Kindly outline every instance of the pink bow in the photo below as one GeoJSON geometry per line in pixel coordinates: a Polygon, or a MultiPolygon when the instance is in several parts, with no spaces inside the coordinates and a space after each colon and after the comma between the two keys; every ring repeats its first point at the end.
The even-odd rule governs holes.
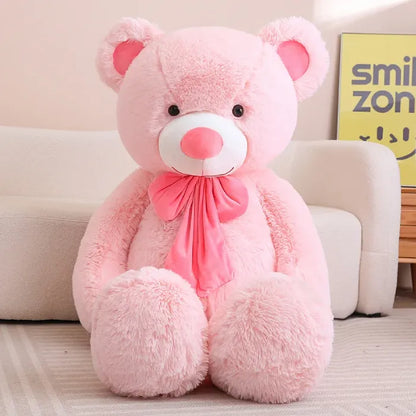
{"type": "Polygon", "coordinates": [[[149,188],[149,197],[159,217],[166,221],[173,220],[183,213],[183,217],[176,237],[165,263],[165,267],[179,274],[188,281],[200,297],[208,296],[209,293],[233,279],[233,270],[228,256],[224,248],[224,238],[220,224],[239,217],[246,211],[248,203],[248,193],[246,188],[240,180],[233,176],[211,177],[206,177],[183,175],[172,173],[163,173],[152,182],[149,188]]]}

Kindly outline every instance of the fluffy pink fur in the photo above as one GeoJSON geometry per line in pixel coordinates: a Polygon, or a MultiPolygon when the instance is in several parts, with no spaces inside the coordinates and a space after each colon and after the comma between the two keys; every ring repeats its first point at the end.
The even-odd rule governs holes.
{"type": "Polygon", "coordinates": [[[153,176],[142,170],[137,170],[120,184],[104,203],[94,214],[89,223],[80,247],[77,261],[74,268],[73,281],[73,292],[75,304],[80,321],[87,330],[91,331],[91,319],[93,307],[99,290],[109,281],[127,270],[127,261],[129,253],[130,243],[137,232],[142,217],[149,202],[147,191],[148,186],[153,176]]]}
{"type": "Polygon", "coordinates": [[[213,383],[234,397],[269,403],[284,403],[300,399],[314,387],[320,379],[327,364],[331,353],[332,328],[330,318],[323,321],[310,312],[319,309],[323,306],[309,294],[309,286],[300,278],[272,272],[267,278],[259,277],[253,279],[253,284],[229,298],[225,305],[216,312],[210,322],[210,372],[213,383]]]}
{"type": "Polygon", "coordinates": [[[256,183],[262,208],[271,232],[271,237],[276,255],[276,263],[274,269],[287,275],[300,277],[311,285],[310,289],[314,291],[311,295],[319,300],[326,309],[323,313],[330,313],[330,297],[327,267],[323,250],[317,231],[313,224],[310,212],[305,203],[289,182],[277,177],[271,170],[256,171],[256,183]]]}
{"type": "Polygon", "coordinates": [[[324,79],[328,61],[324,45],[316,29],[303,19],[291,18],[267,25],[258,37],[223,28],[191,28],[164,35],[145,20],[123,19],[110,33],[99,52],[97,62],[102,79],[119,92],[117,113],[120,135],[128,151],[144,170],[137,170],[119,186],[93,216],[83,239],[74,273],[74,299],[82,323],[91,333],[91,345],[95,369],[101,380],[118,394],[148,397],[159,395],[180,395],[194,388],[206,375],[208,358],[214,384],[235,396],[263,402],[280,403],[301,399],[318,382],[330,358],[332,338],[332,316],[330,308],[328,279],[323,251],[307,207],[293,188],[265,168],[267,162],[282,151],[290,140],[296,123],[298,100],[310,96],[324,79]],[[179,105],[181,115],[202,111],[230,118],[247,138],[248,152],[244,165],[235,173],[249,190],[249,206],[241,217],[221,225],[225,243],[234,271],[234,279],[202,300],[181,277],[162,268],[177,231],[180,219],[165,223],[156,214],[147,195],[148,186],[155,174],[171,169],[163,163],[158,150],[159,132],[172,120],[166,109],[173,104],[179,105]],[[279,43],[292,39],[304,46],[309,57],[309,66],[304,74],[293,82],[278,52],[279,43]],[[139,40],[145,47],[132,61],[124,77],[114,69],[113,54],[117,45],[129,39],[139,40]],[[236,103],[244,106],[244,117],[234,118],[231,110],[236,103]]]}
{"type": "Polygon", "coordinates": [[[94,310],[91,340],[91,348],[94,367],[101,381],[117,394],[132,396],[151,397],[159,395],[179,396],[196,387],[206,377],[208,364],[207,345],[207,321],[200,302],[194,291],[186,281],[171,271],[147,267],[137,271],[129,271],[112,280],[100,293],[94,310]]]}

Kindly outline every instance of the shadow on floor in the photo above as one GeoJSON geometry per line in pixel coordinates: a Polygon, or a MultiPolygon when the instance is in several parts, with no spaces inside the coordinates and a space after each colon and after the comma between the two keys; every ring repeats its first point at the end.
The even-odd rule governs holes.
{"type": "Polygon", "coordinates": [[[398,288],[396,294],[395,302],[394,304],[394,308],[416,308],[416,297],[413,293],[413,292],[411,288],[398,288]]]}

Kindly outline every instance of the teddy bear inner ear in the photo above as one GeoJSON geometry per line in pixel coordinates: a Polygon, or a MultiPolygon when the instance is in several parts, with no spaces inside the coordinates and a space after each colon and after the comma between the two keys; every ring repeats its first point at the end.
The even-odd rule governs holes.
{"type": "Polygon", "coordinates": [[[310,60],[309,54],[304,46],[299,42],[292,40],[281,43],[278,47],[277,51],[284,64],[290,75],[293,81],[295,81],[305,74],[309,66],[310,60]]]}
{"type": "Polygon", "coordinates": [[[113,56],[113,64],[115,69],[120,75],[124,76],[124,75],[134,58],[141,52],[144,47],[144,45],[141,41],[137,40],[128,40],[121,43],[114,49],[113,56]]]}

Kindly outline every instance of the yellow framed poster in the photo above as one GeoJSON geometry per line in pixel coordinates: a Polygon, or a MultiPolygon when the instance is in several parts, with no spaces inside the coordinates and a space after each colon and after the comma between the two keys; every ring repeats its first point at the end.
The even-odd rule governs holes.
{"type": "Polygon", "coordinates": [[[338,108],[338,131],[337,136],[339,140],[357,140],[380,143],[390,148],[396,156],[400,169],[402,186],[416,186],[416,115],[415,111],[416,89],[416,35],[382,34],[362,34],[344,33],[341,37],[341,51],[339,97],[338,108]]]}

